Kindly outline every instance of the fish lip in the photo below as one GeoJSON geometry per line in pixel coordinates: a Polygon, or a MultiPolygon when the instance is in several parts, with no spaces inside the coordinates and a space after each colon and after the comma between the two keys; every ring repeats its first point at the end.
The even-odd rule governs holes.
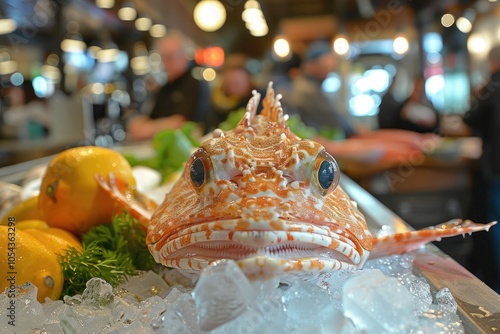
{"type": "MultiPolygon", "coordinates": [[[[291,230],[243,230],[227,229],[211,230],[209,224],[198,224],[189,226],[177,232],[174,237],[170,234],[151,244],[150,248],[157,261],[167,266],[182,267],[186,269],[193,268],[193,262],[197,269],[201,269],[209,264],[213,260],[225,258],[241,261],[257,256],[271,258],[288,263],[285,267],[298,267],[292,264],[298,260],[304,263],[316,259],[320,259],[330,268],[349,268],[362,266],[368,254],[360,245],[358,240],[353,240],[349,234],[338,234],[310,223],[294,221],[286,221],[295,228],[301,227],[301,231],[291,230]],[[276,249],[281,248],[291,253],[298,255],[286,257],[276,249]],[[219,247],[219,251],[204,252],[214,245],[219,247]],[[208,232],[210,239],[206,236],[208,232]],[[313,232],[308,232],[312,228],[313,232]]],[[[213,223],[221,224],[221,220],[213,223]]],[[[226,221],[227,225],[231,225],[229,221],[226,221]]],[[[233,222],[233,227],[237,224],[233,222]]]]}
{"type": "MultiPolygon", "coordinates": [[[[272,227],[264,228],[262,227],[273,225],[271,224],[261,225],[257,228],[250,229],[237,227],[240,222],[246,222],[241,216],[239,217],[228,217],[212,218],[208,220],[199,220],[190,224],[183,224],[181,228],[177,228],[172,232],[162,235],[159,239],[150,241],[148,244],[154,245],[159,242],[166,241],[165,239],[172,239],[196,232],[201,232],[221,230],[232,231],[247,231],[251,230],[256,231],[276,231],[280,230],[272,227]]],[[[298,217],[284,218],[286,217],[278,217],[272,221],[282,224],[288,228],[286,231],[298,231],[299,226],[301,231],[311,231],[318,234],[330,236],[333,235],[348,235],[349,239],[358,241],[358,238],[348,232],[348,229],[334,222],[328,221],[319,221],[315,222],[305,221],[298,217]],[[329,228],[321,227],[327,225],[327,224],[336,226],[336,228],[329,228]]]]}

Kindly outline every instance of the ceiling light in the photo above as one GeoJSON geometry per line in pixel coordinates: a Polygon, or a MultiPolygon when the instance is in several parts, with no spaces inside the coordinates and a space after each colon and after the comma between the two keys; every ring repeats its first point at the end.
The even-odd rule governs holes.
{"type": "Polygon", "coordinates": [[[8,34],[16,30],[17,28],[17,24],[15,20],[7,18],[1,18],[0,21],[0,35],[8,34]]]}
{"type": "Polygon", "coordinates": [[[41,67],[41,72],[42,76],[50,82],[55,83],[59,83],[61,80],[61,73],[59,69],[55,66],[46,64],[41,67]]]}
{"type": "Polygon", "coordinates": [[[283,38],[279,38],[274,42],[273,49],[275,54],[280,58],[286,58],[290,53],[290,46],[287,40],[283,38]]]}
{"type": "Polygon", "coordinates": [[[8,61],[4,61],[0,62],[0,75],[10,74],[15,72],[17,69],[17,62],[13,60],[6,60],[8,61]]]}
{"type": "Polygon", "coordinates": [[[333,44],[333,48],[335,52],[339,55],[344,55],[348,53],[350,46],[348,40],[344,37],[339,37],[337,38],[336,38],[333,44]]]}
{"type": "Polygon", "coordinates": [[[108,9],[113,7],[115,3],[115,0],[96,0],[96,4],[98,7],[108,9]]]}
{"type": "Polygon", "coordinates": [[[398,36],[400,37],[395,38],[393,42],[393,48],[396,53],[400,55],[405,54],[409,49],[409,44],[408,40],[404,37],[402,36],[398,36]]]}
{"type": "Polygon", "coordinates": [[[77,33],[73,34],[71,34],[67,36],[64,40],[61,41],[60,46],[62,50],[63,51],[69,53],[83,53],[85,50],[87,46],[83,39],[81,35],[77,33]]]}
{"type": "Polygon", "coordinates": [[[141,17],[136,19],[135,24],[136,29],[140,31],[147,31],[151,28],[152,22],[150,18],[146,17],[141,17]]]}
{"type": "Polygon", "coordinates": [[[94,45],[88,47],[87,52],[90,57],[96,59],[97,57],[97,53],[102,49],[98,46],[94,45]]]}
{"type": "Polygon", "coordinates": [[[479,54],[485,54],[489,47],[489,44],[484,35],[478,33],[474,33],[469,36],[467,43],[467,47],[470,53],[479,54]]]}
{"type": "Polygon", "coordinates": [[[267,35],[267,34],[269,31],[269,29],[266,23],[259,25],[250,30],[250,34],[255,37],[261,37],[267,35]]]}
{"type": "Polygon", "coordinates": [[[464,17],[461,17],[457,19],[456,23],[457,27],[461,32],[465,33],[469,33],[472,29],[472,24],[468,19],[464,17]]]}
{"type": "Polygon", "coordinates": [[[455,20],[454,16],[452,14],[446,13],[448,14],[444,14],[441,19],[441,24],[445,27],[449,27],[453,25],[455,20]]]}
{"type": "Polygon", "coordinates": [[[10,78],[10,82],[15,86],[21,86],[24,82],[24,76],[19,72],[15,72],[17,73],[13,73],[10,78]]]}
{"type": "Polygon", "coordinates": [[[202,75],[203,79],[207,81],[213,81],[216,77],[216,71],[212,68],[205,68],[207,69],[203,70],[202,75]]]}
{"type": "Polygon", "coordinates": [[[137,17],[137,13],[132,3],[126,3],[119,9],[118,14],[119,18],[124,21],[133,21],[137,17]]]}
{"type": "Polygon", "coordinates": [[[150,66],[149,57],[147,56],[139,56],[132,58],[130,62],[130,66],[135,75],[143,75],[147,74],[150,70],[150,66]]]}
{"type": "Polygon", "coordinates": [[[245,9],[253,8],[257,8],[260,9],[260,5],[258,1],[254,0],[247,0],[244,6],[245,9]]]}
{"type": "Polygon", "coordinates": [[[263,14],[260,8],[247,8],[249,9],[245,9],[242,13],[242,17],[243,21],[248,22],[252,22],[250,21],[261,19],[263,16],[263,14]]]}
{"type": "Polygon", "coordinates": [[[225,8],[219,1],[215,0],[202,0],[195,6],[193,14],[194,20],[198,27],[203,30],[208,32],[212,32],[217,30],[222,27],[226,20],[226,12],[225,8]]]}
{"type": "Polygon", "coordinates": [[[100,62],[102,63],[113,62],[117,59],[119,51],[120,51],[116,46],[114,43],[108,43],[106,47],[101,49],[96,52],[96,59],[100,62]]]}
{"type": "Polygon", "coordinates": [[[149,31],[151,37],[156,38],[160,38],[166,35],[167,30],[166,27],[162,24],[156,24],[152,25],[149,31]]]}

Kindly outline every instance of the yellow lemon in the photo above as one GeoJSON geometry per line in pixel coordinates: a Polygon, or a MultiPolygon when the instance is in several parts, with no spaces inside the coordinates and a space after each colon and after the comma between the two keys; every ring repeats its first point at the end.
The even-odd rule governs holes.
{"type": "Polygon", "coordinates": [[[29,228],[22,231],[31,235],[44,244],[44,246],[52,252],[57,255],[64,255],[69,247],[75,247],[80,253],[83,249],[81,242],[72,234],[65,230],[57,228],[47,228],[39,229],[33,228],[29,228]]]}
{"type": "Polygon", "coordinates": [[[4,291],[7,288],[11,289],[15,286],[19,286],[29,281],[38,288],[37,301],[44,302],[46,297],[56,300],[60,297],[63,286],[63,275],[61,267],[55,254],[44,246],[44,244],[28,233],[11,226],[0,226],[0,269],[0,291],[4,291]]]}
{"type": "Polygon", "coordinates": [[[0,225],[8,225],[8,217],[15,217],[17,221],[27,220],[34,219],[40,219],[41,215],[39,211],[37,206],[38,200],[38,196],[35,196],[20,202],[7,212],[7,214],[1,219],[0,225]]]}
{"type": "Polygon", "coordinates": [[[38,202],[38,206],[43,218],[50,226],[63,228],[79,236],[95,225],[111,222],[112,216],[119,209],[114,207],[114,203],[110,196],[100,187],[95,179],[95,174],[100,174],[109,180],[109,174],[112,173],[116,176],[117,184],[121,191],[135,191],[136,184],[131,167],[127,160],[119,153],[110,149],[92,146],[74,148],[64,151],[58,155],[48,164],[47,169],[42,181],[38,202]]]}
{"type": "Polygon", "coordinates": [[[17,221],[16,224],[16,228],[22,230],[30,228],[35,228],[39,229],[44,228],[49,228],[48,224],[45,221],[37,219],[29,219],[27,220],[17,221]]]}

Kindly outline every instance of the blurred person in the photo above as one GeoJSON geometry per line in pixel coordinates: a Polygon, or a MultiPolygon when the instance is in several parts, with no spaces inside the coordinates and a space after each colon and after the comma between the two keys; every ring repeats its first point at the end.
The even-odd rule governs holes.
{"type": "Polygon", "coordinates": [[[4,98],[5,102],[5,109],[3,115],[3,137],[14,139],[40,139],[48,136],[50,125],[50,117],[47,108],[46,101],[36,96],[34,89],[32,85],[31,81],[25,81],[21,87],[15,86],[8,88],[4,98]]]}
{"type": "Polygon", "coordinates": [[[322,84],[330,72],[334,71],[337,65],[337,60],[329,43],[322,40],[311,43],[307,48],[302,61],[301,68],[301,72],[293,82],[289,101],[293,111],[300,115],[301,119],[305,124],[318,130],[325,128],[335,129],[343,132],[344,137],[350,137],[355,133],[353,128],[343,116],[337,112],[322,88],[322,84]]]}
{"type": "Polygon", "coordinates": [[[209,109],[209,87],[207,82],[195,79],[191,74],[191,61],[186,58],[186,50],[189,45],[187,39],[179,33],[170,33],[158,41],[155,46],[161,57],[164,68],[167,75],[167,83],[156,92],[154,100],[154,105],[150,113],[135,116],[128,123],[127,128],[130,138],[138,140],[150,139],[159,131],[167,129],[174,129],[179,128],[185,121],[192,121],[205,125],[209,109]]]}
{"type": "Polygon", "coordinates": [[[395,95],[395,90],[397,87],[397,83],[398,81],[397,76],[394,76],[390,85],[386,93],[382,98],[379,108],[379,113],[377,114],[378,124],[380,129],[389,129],[396,128],[399,117],[399,114],[404,102],[397,99],[395,95]]]}
{"type": "MultiPolygon", "coordinates": [[[[488,53],[488,58],[491,74],[490,78],[486,85],[480,90],[470,110],[468,110],[463,119],[466,124],[470,126],[475,134],[481,137],[482,141],[482,154],[479,165],[481,175],[484,194],[486,201],[486,212],[488,221],[500,221],[500,46],[496,46],[488,53]]],[[[488,234],[494,254],[494,275],[492,285],[496,292],[500,293],[500,228],[495,225],[488,234]]]]}
{"type": "Polygon", "coordinates": [[[289,59],[283,60],[273,60],[273,61],[269,76],[269,81],[272,81],[275,92],[282,95],[285,103],[289,98],[292,89],[293,81],[297,78],[301,71],[300,69],[301,65],[301,59],[299,55],[292,53],[289,59]]]}
{"type": "Polygon", "coordinates": [[[247,59],[245,55],[238,54],[228,56],[220,73],[220,80],[213,90],[211,97],[211,110],[208,125],[207,132],[216,129],[221,122],[226,120],[227,116],[230,112],[245,108],[248,102],[252,96],[252,92],[255,88],[251,74],[246,66],[247,59]]]}
{"type": "Polygon", "coordinates": [[[400,103],[396,100],[391,89],[396,81],[394,79],[391,87],[382,99],[378,116],[379,125],[381,129],[399,129],[412,131],[422,133],[438,132],[440,127],[440,122],[438,113],[431,102],[427,97],[425,91],[425,79],[421,77],[417,77],[414,82],[414,87],[410,96],[404,101],[400,103]]]}

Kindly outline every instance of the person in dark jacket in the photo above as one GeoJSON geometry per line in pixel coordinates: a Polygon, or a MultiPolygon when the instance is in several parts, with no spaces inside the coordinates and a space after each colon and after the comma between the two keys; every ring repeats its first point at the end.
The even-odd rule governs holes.
{"type": "Polygon", "coordinates": [[[220,123],[225,121],[230,113],[238,110],[245,109],[249,101],[252,96],[252,92],[255,88],[253,81],[252,75],[247,67],[247,57],[242,54],[232,54],[227,57],[219,76],[219,81],[212,90],[211,99],[211,109],[208,124],[206,131],[212,131],[219,126],[220,123]]]}
{"type": "Polygon", "coordinates": [[[319,131],[325,128],[336,130],[341,133],[341,137],[348,137],[353,136],[356,132],[354,128],[350,123],[346,116],[340,113],[331,102],[329,98],[322,88],[322,84],[329,74],[336,69],[338,61],[329,42],[322,40],[317,40],[310,44],[303,55],[300,74],[294,79],[288,101],[292,111],[298,114],[305,125],[312,127],[319,131]]]}
{"type": "MultiPolygon", "coordinates": [[[[464,116],[464,122],[471,127],[474,133],[482,138],[482,155],[480,161],[480,169],[486,188],[486,197],[487,219],[491,221],[500,221],[500,46],[496,46],[489,52],[488,59],[490,64],[491,76],[486,85],[481,89],[472,102],[469,110],[464,116]]],[[[494,287],[495,290],[500,293],[500,228],[497,226],[490,230],[489,235],[492,242],[495,260],[496,280],[494,287]]]]}
{"type": "Polygon", "coordinates": [[[186,58],[186,50],[188,46],[188,41],[183,35],[175,33],[171,33],[156,43],[156,48],[161,56],[165,71],[167,75],[167,81],[165,85],[159,89],[155,96],[154,106],[151,112],[148,114],[137,115],[131,119],[128,125],[128,135],[133,139],[139,140],[148,139],[154,136],[157,132],[162,130],[179,128],[184,122],[189,121],[195,122],[205,126],[210,108],[210,90],[207,82],[195,79],[191,74],[191,64],[190,60],[186,58]]]}
{"type": "Polygon", "coordinates": [[[425,80],[421,77],[416,77],[414,84],[414,88],[412,94],[404,101],[400,103],[394,98],[390,90],[382,99],[378,116],[379,128],[387,128],[400,129],[423,133],[438,133],[440,124],[439,116],[436,110],[425,94],[425,80]]]}

